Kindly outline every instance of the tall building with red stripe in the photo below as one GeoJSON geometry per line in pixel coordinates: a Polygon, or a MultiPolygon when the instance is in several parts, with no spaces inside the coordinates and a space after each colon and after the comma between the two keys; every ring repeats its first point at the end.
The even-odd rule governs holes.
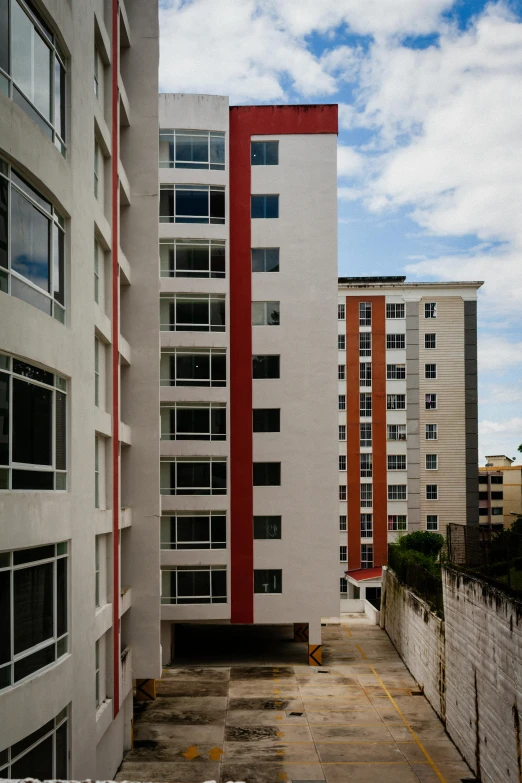
{"type": "Polygon", "coordinates": [[[320,617],[337,612],[335,532],[336,483],[334,473],[336,420],[334,384],[329,381],[335,362],[335,298],[337,287],[336,145],[337,106],[229,106],[227,98],[211,96],[160,95],[161,422],[162,518],[161,522],[162,642],[164,661],[176,659],[176,623],[213,621],[236,624],[308,624],[310,645],[320,645],[320,617]]]}

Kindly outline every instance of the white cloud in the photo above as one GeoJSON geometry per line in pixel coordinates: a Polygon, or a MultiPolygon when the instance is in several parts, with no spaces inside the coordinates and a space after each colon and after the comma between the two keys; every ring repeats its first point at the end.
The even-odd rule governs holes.
{"type": "Polygon", "coordinates": [[[522,342],[518,342],[510,341],[498,335],[493,336],[485,335],[480,335],[478,343],[478,355],[479,371],[495,370],[496,371],[522,365],[522,342]]]}
{"type": "Polygon", "coordinates": [[[500,404],[514,404],[522,402],[522,387],[507,384],[503,385],[492,383],[485,388],[481,401],[484,404],[491,404],[495,405],[500,404]]]}
{"type": "Polygon", "coordinates": [[[364,157],[357,152],[353,147],[338,145],[337,152],[337,172],[339,177],[352,177],[361,173],[362,173],[365,164],[364,157]]]}
{"type": "Polygon", "coordinates": [[[484,463],[486,455],[495,455],[504,454],[511,458],[516,458],[516,462],[520,464],[520,454],[517,450],[520,443],[522,443],[522,418],[518,417],[498,421],[484,420],[479,422],[479,445],[480,461],[484,463]]]}

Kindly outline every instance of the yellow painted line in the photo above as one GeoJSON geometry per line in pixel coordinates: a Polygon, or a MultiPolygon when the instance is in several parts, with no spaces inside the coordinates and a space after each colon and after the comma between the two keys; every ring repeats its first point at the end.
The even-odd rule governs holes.
{"type": "Polygon", "coordinates": [[[348,627],[348,626],[344,625],[346,626],[342,626],[343,630],[345,630],[348,635],[351,636],[352,636],[352,634],[348,627]]]}
{"type": "Polygon", "coordinates": [[[364,659],[366,659],[366,656],[364,652],[360,646],[359,644],[354,645],[357,647],[363,658],[364,659]]]}
{"type": "Polygon", "coordinates": [[[381,686],[398,713],[401,717],[404,723],[410,732],[415,742],[426,758],[429,765],[431,766],[441,783],[446,783],[446,781],[427,751],[406,719],[400,708],[386,687],[384,683],[371,664],[370,666],[371,670],[379,682],[381,686]]]}

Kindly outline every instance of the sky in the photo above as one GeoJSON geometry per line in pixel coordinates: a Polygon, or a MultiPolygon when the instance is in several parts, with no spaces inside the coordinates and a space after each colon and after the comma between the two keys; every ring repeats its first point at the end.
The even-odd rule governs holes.
{"type": "Polygon", "coordinates": [[[229,95],[232,104],[293,103],[339,103],[338,175],[339,185],[339,275],[407,275],[408,281],[483,280],[478,307],[479,349],[479,456],[481,465],[487,453],[521,458],[517,450],[522,435],[522,0],[160,0],[160,91],[229,95]]]}

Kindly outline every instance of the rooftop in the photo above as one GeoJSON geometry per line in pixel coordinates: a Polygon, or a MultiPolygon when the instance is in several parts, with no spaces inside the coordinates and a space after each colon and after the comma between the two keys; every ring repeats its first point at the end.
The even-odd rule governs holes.
{"type": "Polygon", "coordinates": [[[338,285],[354,288],[363,287],[407,287],[411,288],[420,287],[434,287],[439,288],[462,287],[478,288],[483,285],[483,281],[442,281],[420,282],[406,282],[406,276],[365,276],[361,277],[338,277],[338,285]]]}

